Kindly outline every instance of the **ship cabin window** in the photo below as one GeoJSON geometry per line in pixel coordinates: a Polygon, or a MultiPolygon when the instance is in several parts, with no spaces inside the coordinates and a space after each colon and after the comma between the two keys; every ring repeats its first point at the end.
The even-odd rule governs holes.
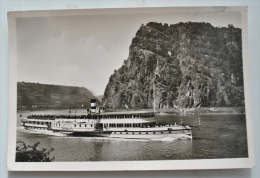
{"type": "Polygon", "coordinates": [[[141,132],[138,133],[141,134],[141,132]]]}
{"type": "Polygon", "coordinates": [[[148,134],[148,132],[145,133],[148,134]]]}
{"type": "Polygon", "coordinates": [[[113,133],[116,134],[116,132],[113,133]]]}
{"type": "Polygon", "coordinates": [[[163,132],[160,133],[163,134],[163,132]]]}
{"type": "Polygon", "coordinates": [[[128,134],[128,132],[125,133],[128,134]]]}
{"type": "Polygon", "coordinates": [[[85,127],[87,127],[87,124],[85,124],[85,127]]]}
{"type": "Polygon", "coordinates": [[[74,127],[76,127],[76,124],[74,124],[74,127]]]}
{"type": "Polygon", "coordinates": [[[122,132],[119,133],[122,134],[122,132]]]}
{"type": "Polygon", "coordinates": [[[79,127],[81,127],[81,124],[79,124],[79,127]]]}
{"type": "Polygon", "coordinates": [[[92,127],[93,127],[92,123],[91,126],[92,127]]]}
{"type": "Polygon", "coordinates": [[[35,121],[33,121],[33,124],[35,124],[35,121]]]}
{"type": "Polygon", "coordinates": [[[171,131],[168,132],[171,133],[171,131]]]}
{"type": "Polygon", "coordinates": [[[153,134],[156,134],[154,131],[153,134]]]}
{"type": "Polygon", "coordinates": [[[134,132],[131,133],[134,134],[134,132]]]}

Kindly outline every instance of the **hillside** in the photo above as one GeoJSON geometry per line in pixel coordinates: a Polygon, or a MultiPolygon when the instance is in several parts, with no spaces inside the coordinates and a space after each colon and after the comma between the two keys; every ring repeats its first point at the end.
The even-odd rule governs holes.
{"type": "Polygon", "coordinates": [[[83,108],[90,108],[90,100],[95,98],[89,90],[83,87],[76,87],[56,85],[51,85],[35,83],[21,82],[17,82],[17,108],[20,109],[60,109],[83,108]]]}
{"type": "Polygon", "coordinates": [[[95,96],[98,100],[101,104],[102,103],[103,97],[103,95],[98,95],[96,96],[95,96]]]}
{"type": "Polygon", "coordinates": [[[142,25],[134,37],[130,46],[128,59],[124,61],[122,67],[115,71],[110,77],[104,93],[103,104],[108,108],[151,108],[153,105],[153,80],[155,83],[155,99],[157,108],[190,108],[202,106],[203,107],[229,107],[244,106],[243,72],[242,59],[242,48],[241,29],[236,28],[232,25],[225,27],[214,27],[208,23],[181,23],[169,25],[153,22],[151,22],[146,25],[142,25]]]}

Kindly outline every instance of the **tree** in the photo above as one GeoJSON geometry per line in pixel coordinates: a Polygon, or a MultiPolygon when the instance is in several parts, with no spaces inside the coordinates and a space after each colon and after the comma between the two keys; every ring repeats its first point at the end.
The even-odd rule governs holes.
{"type": "Polygon", "coordinates": [[[38,142],[32,145],[27,145],[22,141],[17,141],[16,154],[16,162],[52,162],[55,158],[49,156],[52,151],[54,151],[54,148],[52,148],[49,150],[48,150],[45,148],[39,149],[37,148],[40,143],[41,142],[38,142]]]}

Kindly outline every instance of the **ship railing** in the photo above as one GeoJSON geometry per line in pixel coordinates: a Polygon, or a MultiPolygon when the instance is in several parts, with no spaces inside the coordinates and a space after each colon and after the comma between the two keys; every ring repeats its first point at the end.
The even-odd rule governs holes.
{"type": "Polygon", "coordinates": [[[100,118],[96,116],[84,115],[31,115],[27,116],[27,119],[35,119],[48,120],[63,119],[100,119],[100,118]]]}

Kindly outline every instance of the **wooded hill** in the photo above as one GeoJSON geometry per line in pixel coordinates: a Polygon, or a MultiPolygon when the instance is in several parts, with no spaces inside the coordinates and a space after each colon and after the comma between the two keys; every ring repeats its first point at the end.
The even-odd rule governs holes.
{"type": "Polygon", "coordinates": [[[84,108],[90,108],[90,99],[95,99],[91,92],[86,88],[82,87],[76,87],[56,85],[51,85],[35,83],[21,82],[17,82],[17,108],[20,109],[61,109],[84,108]]]}

